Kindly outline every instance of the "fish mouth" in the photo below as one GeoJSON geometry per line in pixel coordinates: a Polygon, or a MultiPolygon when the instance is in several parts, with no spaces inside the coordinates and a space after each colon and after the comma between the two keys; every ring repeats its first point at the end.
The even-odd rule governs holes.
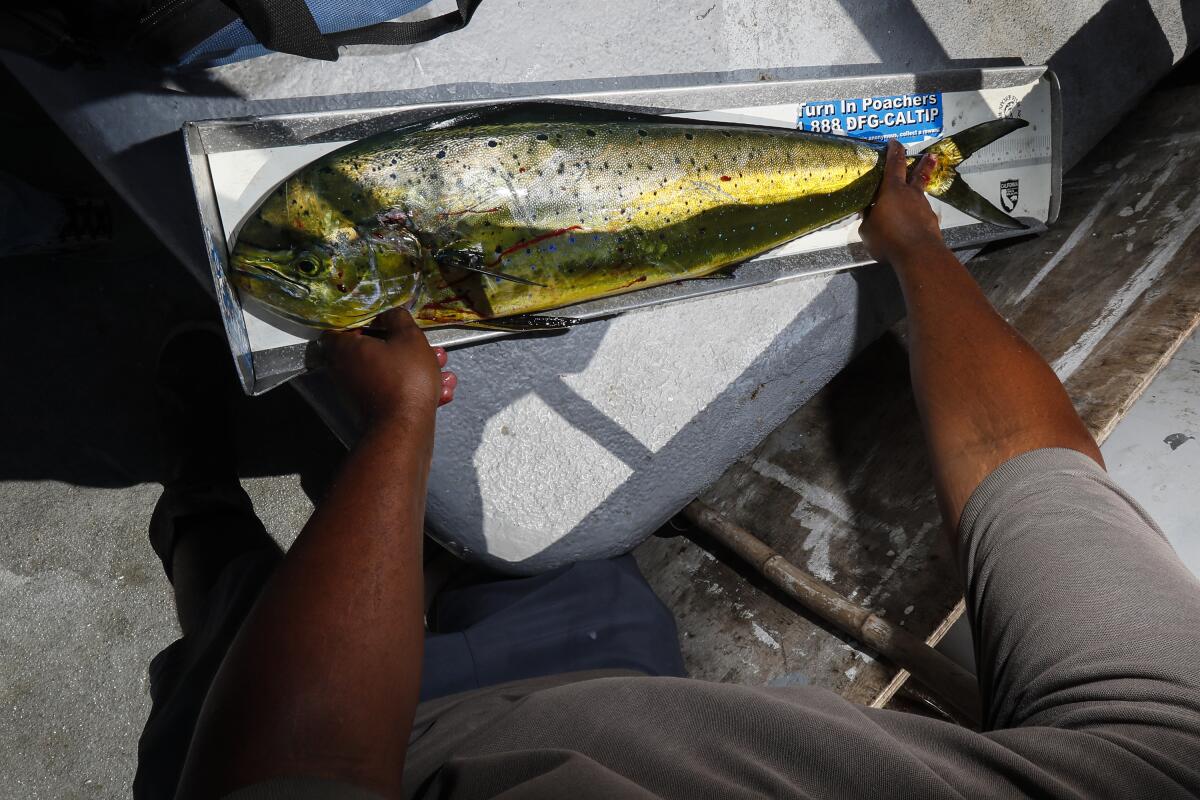
{"type": "MultiPolygon", "coordinates": [[[[311,287],[274,269],[260,264],[238,264],[233,267],[234,274],[247,279],[279,284],[299,290],[306,296],[311,294],[311,287]]],[[[289,294],[296,294],[292,290],[289,294]]]]}

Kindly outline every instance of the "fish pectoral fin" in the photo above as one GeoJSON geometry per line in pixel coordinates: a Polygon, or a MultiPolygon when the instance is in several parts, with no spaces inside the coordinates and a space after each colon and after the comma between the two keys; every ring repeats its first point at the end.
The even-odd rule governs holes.
{"type": "Polygon", "coordinates": [[[444,267],[452,269],[460,269],[520,284],[545,288],[545,285],[528,279],[508,274],[489,268],[484,261],[482,252],[475,248],[451,246],[438,250],[433,257],[436,263],[444,267]]]}
{"type": "Polygon", "coordinates": [[[483,266],[473,266],[456,265],[458,268],[495,278],[495,279],[504,280],[520,284],[542,288],[546,288],[545,284],[540,283],[520,277],[489,269],[483,266]]]}
{"type": "Polygon", "coordinates": [[[456,323],[461,326],[483,330],[492,330],[510,332],[562,331],[579,324],[581,320],[574,318],[532,315],[519,315],[498,319],[456,323]]]}

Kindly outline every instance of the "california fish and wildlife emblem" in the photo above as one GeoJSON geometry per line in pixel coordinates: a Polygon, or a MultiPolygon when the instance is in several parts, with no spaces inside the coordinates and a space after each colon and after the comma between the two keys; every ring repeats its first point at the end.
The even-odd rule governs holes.
{"type": "Polygon", "coordinates": [[[1013,117],[1020,118],[1022,114],[1021,102],[1016,96],[1011,94],[1004,97],[998,108],[999,116],[1009,118],[1013,117]]]}
{"type": "Polygon", "coordinates": [[[1005,212],[1012,212],[1015,208],[1017,204],[1019,196],[1019,179],[1007,179],[1000,182],[1000,196],[1001,204],[1005,212]]]}

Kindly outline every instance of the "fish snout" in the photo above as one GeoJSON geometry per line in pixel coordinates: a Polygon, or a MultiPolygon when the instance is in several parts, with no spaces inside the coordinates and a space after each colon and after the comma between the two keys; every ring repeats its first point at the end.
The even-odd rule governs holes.
{"type": "Polygon", "coordinates": [[[310,294],[310,288],[299,280],[288,276],[277,266],[256,257],[239,254],[235,251],[230,260],[231,282],[240,290],[263,299],[270,299],[270,295],[274,292],[282,293],[290,298],[304,298],[310,294]]]}

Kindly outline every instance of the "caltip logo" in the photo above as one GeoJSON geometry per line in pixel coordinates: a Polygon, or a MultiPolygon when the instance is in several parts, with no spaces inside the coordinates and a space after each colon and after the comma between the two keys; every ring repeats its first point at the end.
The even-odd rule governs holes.
{"type": "Polygon", "coordinates": [[[1005,96],[1000,103],[999,108],[999,115],[1005,118],[1014,117],[1021,118],[1021,102],[1016,96],[1011,94],[1005,96]]]}
{"type": "Polygon", "coordinates": [[[1012,212],[1015,208],[1017,204],[1019,196],[1019,179],[1007,179],[1000,182],[1000,199],[1003,210],[1007,213],[1012,212]]]}

